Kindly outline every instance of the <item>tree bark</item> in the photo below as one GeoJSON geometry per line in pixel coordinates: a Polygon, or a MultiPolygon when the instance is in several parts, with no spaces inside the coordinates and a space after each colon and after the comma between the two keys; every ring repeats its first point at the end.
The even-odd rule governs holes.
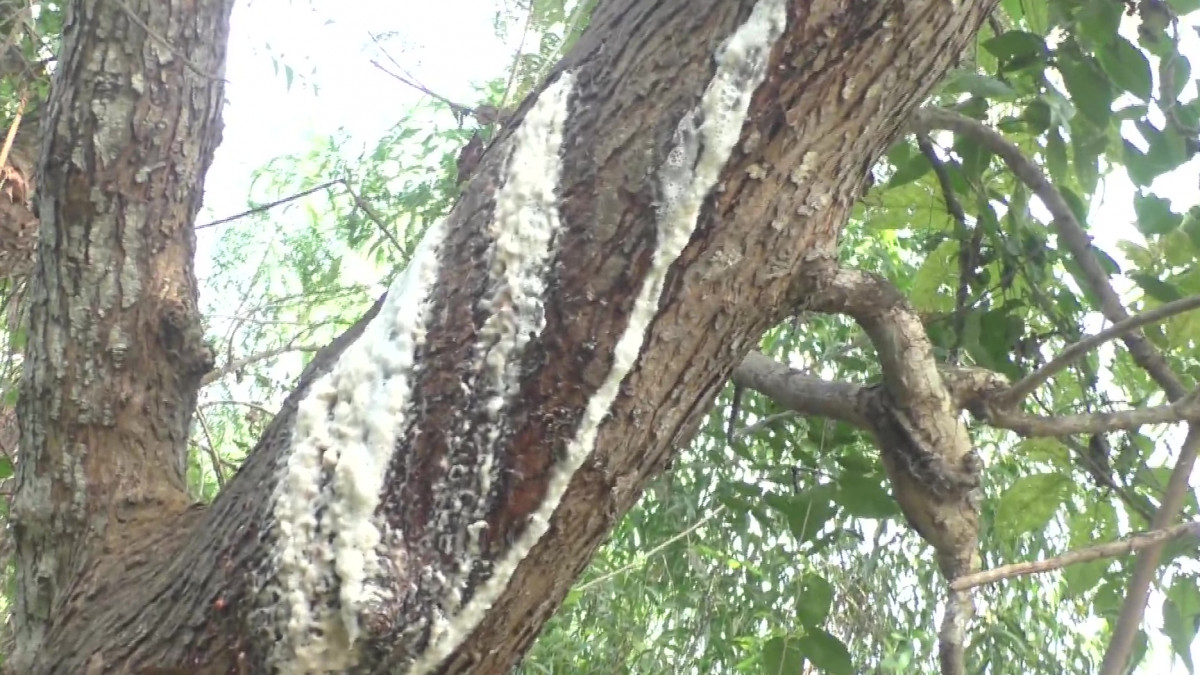
{"type": "Polygon", "coordinates": [[[46,115],[36,203],[42,224],[29,297],[28,344],[17,412],[20,427],[21,461],[12,512],[16,550],[16,651],[10,659],[14,672],[35,672],[33,663],[54,663],[56,643],[48,638],[74,609],[63,606],[65,591],[112,556],[124,556],[128,546],[188,509],[183,477],[188,432],[200,379],[213,360],[203,343],[193,266],[193,219],[202,199],[203,179],[219,139],[230,0],[182,2],[88,0],[70,3],[46,115]]]}
{"type": "Polygon", "coordinates": [[[431,231],[405,273],[373,313],[318,356],[235,478],[208,508],[187,504],[180,477],[187,430],[201,376],[211,365],[195,310],[192,229],[203,173],[217,140],[228,1],[77,0],[72,6],[48,121],[38,201],[42,219],[20,419],[23,460],[14,517],[18,547],[17,673],[316,672],[497,673],[516,664],[610,529],[696,426],[730,373],[769,326],[803,307],[836,270],[837,237],[876,160],[978,28],[992,0],[859,3],[777,0],[610,0],[599,5],[587,32],[489,147],[454,211],[431,231]]]}

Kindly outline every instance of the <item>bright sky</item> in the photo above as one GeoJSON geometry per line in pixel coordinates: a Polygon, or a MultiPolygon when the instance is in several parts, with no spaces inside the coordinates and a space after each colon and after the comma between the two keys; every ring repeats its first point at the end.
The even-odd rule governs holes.
{"type": "MultiPolygon", "coordinates": [[[[346,3],[327,0],[242,0],[234,10],[228,61],[224,137],[206,181],[205,208],[199,223],[245,210],[251,172],[277,156],[309,150],[313,137],[324,137],[345,128],[358,143],[373,143],[422,95],[375,68],[370,62],[375,53],[370,36],[394,33],[388,53],[426,86],[453,101],[474,102],[476,95],[471,86],[505,72],[513,53],[496,37],[491,22],[497,0],[445,0],[397,3],[384,0],[355,0],[346,3]],[[282,70],[284,62],[294,68],[295,77],[289,90],[282,70]],[[274,69],[272,55],[280,60],[279,74],[274,69]]],[[[198,274],[205,277],[209,266],[208,253],[221,228],[200,231],[198,274]]]]}
{"type": "MultiPolygon", "coordinates": [[[[344,128],[358,144],[371,144],[398,120],[422,95],[371,66],[374,51],[370,35],[397,34],[387,42],[391,56],[428,88],[456,102],[473,103],[473,85],[506,73],[514,51],[495,36],[492,21],[499,0],[441,0],[399,3],[382,0],[241,0],[234,11],[228,60],[224,139],[206,181],[205,205],[199,223],[244,211],[252,172],[276,156],[309,151],[314,137],[326,137],[344,128]],[[295,69],[292,87],[288,89],[283,72],[284,63],[295,69]],[[272,55],[279,59],[279,72],[272,64],[272,55]]],[[[1120,175],[1109,180],[1101,220],[1093,214],[1093,232],[1104,248],[1113,253],[1112,241],[1132,235],[1132,186],[1120,175]]],[[[1174,211],[1181,212],[1200,200],[1200,161],[1196,161],[1155,183],[1156,193],[1174,199],[1174,211]]],[[[202,278],[208,275],[212,246],[222,228],[245,226],[246,221],[200,231],[197,271],[202,278]]],[[[1147,672],[1184,673],[1181,664],[1171,671],[1166,659],[1142,666],[1147,672]]],[[[1186,53],[1200,56],[1200,38],[1185,28],[1186,53]]],[[[1155,626],[1162,619],[1155,602],[1147,616],[1155,626]]],[[[1193,58],[1194,70],[1200,70],[1200,58],[1193,58]]]]}

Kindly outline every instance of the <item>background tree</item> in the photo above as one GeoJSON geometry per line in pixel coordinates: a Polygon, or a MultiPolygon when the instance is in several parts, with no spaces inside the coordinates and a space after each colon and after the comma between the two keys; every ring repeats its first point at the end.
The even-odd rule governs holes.
{"type": "Polygon", "coordinates": [[[326,147],[263,172],[279,193],[328,192],[309,224],[269,236],[231,226],[217,258],[220,284],[244,299],[202,345],[191,277],[191,233],[201,177],[213,147],[227,5],[162,16],[120,3],[80,3],[58,50],[60,15],[43,5],[3,27],[23,51],[6,62],[7,111],[49,111],[38,201],[43,243],[28,282],[31,181],[17,154],[6,174],[5,252],[10,345],[23,348],[22,481],[12,520],[18,544],[15,671],[128,672],[147,667],[200,671],[328,669],[410,661],[449,672],[490,672],[522,653],[610,526],[616,530],[523,666],[529,670],[799,670],[803,659],[829,673],[926,669],[940,636],[943,672],[960,672],[971,575],[949,589],[921,553],[927,540],[948,578],[1018,560],[1044,557],[1154,526],[1159,534],[1132,540],[1138,559],[1094,560],[989,587],[965,637],[972,672],[1096,672],[1124,672],[1152,582],[1164,589],[1162,630],[1186,666],[1200,611],[1186,523],[1197,511],[1188,487],[1196,446],[1161,425],[1195,419],[1193,286],[1197,217],[1154,191],[1194,154],[1200,121],[1179,15],[1189,3],[1068,2],[908,7],[901,13],[789,2],[786,26],[765,1],[671,14],[672,3],[536,4],[497,21],[535,45],[483,102],[501,112],[529,91],[536,93],[499,126],[483,105],[441,104],[480,123],[476,147],[500,130],[455,208],[457,147],[473,134],[452,128],[414,145],[415,117],[352,165],[326,147]],[[410,329],[411,307],[383,315],[328,380],[320,380],[366,322],[314,357],[280,411],[214,402],[278,400],[284,390],[270,361],[294,349],[314,350],[371,301],[368,288],[341,285],[344,256],[365,254],[420,281],[413,246],[433,223],[446,235],[433,302],[415,382],[386,337],[410,329]],[[346,433],[370,389],[351,383],[387,376],[392,397],[410,392],[420,412],[390,462],[346,433]],[[1088,239],[1088,208],[1108,180],[1132,179],[1140,240],[1107,252],[1088,239]],[[694,425],[730,372],[734,386],[633,512],[617,520],[694,425]],[[965,59],[919,112],[911,109],[965,44],[965,59]],[[358,403],[332,409],[336,442],[322,441],[319,412],[331,396],[358,403]],[[192,452],[183,445],[198,385],[218,391],[196,412],[192,452]],[[1100,317],[1128,349],[1097,352],[1100,317]],[[389,554],[360,569],[360,551],[378,535],[389,554]],[[1115,626],[1088,639],[1078,629],[1097,617],[1115,626]],[[1125,320],[1128,308],[1146,310],[1147,336],[1125,320]],[[48,107],[39,63],[59,77],[48,107]],[[224,463],[240,463],[258,434],[264,439],[232,480],[224,463]],[[583,411],[613,395],[607,423],[583,411]],[[322,448],[327,479],[302,471],[322,448]],[[932,612],[949,596],[939,637],[932,612]],[[576,451],[598,429],[594,454],[576,451]],[[456,522],[474,504],[481,518],[456,522]]]}

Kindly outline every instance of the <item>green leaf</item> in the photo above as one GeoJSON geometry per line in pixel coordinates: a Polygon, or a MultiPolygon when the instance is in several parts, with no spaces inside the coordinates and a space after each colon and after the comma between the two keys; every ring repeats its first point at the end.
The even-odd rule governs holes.
{"type": "Polygon", "coordinates": [[[960,71],[953,72],[948,78],[943,87],[943,93],[968,93],[978,97],[1001,101],[1008,101],[1015,100],[1019,93],[1008,84],[996,78],[968,71],[960,71]]]}
{"type": "Polygon", "coordinates": [[[1123,158],[1127,173],[1131,181],[1135,186],[1142,187],[1148,186],[1160,172],[1157,171],[1153,161],[1144,153],[1129,141],[1123,139],[1123,158]]]}
{"type": "Polygon", "coordinates": [[[1191,241],[1194,246],[1200,249],[1200,205],[1191,207],[1185,215],[1182,222],[1181,228],[1191,241]]]}
{"type": "Polygon", "coordinates": [[[1167,0],[1167,4],[1179,15],[1184,15],[1189,14],[1200,9],[1200,0],[1167,0]]]}
{"type": "Polygon", "coordinates": [[[1112,80],[1114,84],[1144,101],[1149,101],[1152,95],[1153,79],[1150,64],[1142,51],[1120,35],[1115,35],[1110,45],[1097,51],[1097,59],[1102,69],[1112,80]]]}
{"type": "Polygon", "coordinates": [[[1068,205],[1076,219],[1085,229],[1088,225],[1089,209],[1081,197],[1075,191],[1065,187],[1059,186],[1059,190],[1064,200],[1068,205]]]}
{"type": "Polygon", "coordinates": [[[822,630],[812,630],[796,641],[797,648],[820,672],[832,675],[853,675],[854,671],[849,651],[843,643],[832,635],[822,630]]]}
{"type": "Polygon", "coordinates": [[[1002,0],[1001,3],[1004,11],[1013,22],[1019,22],[1025,16],[1024,8],[1025,0],[1002,0]]]}
{"type": "Polygon", "coordinates": [[[1109,141],[1107,133],[1102,129],[1098,129],[1082,116],[1077,116],[1071,120],[1071,141],[1073,166],[1081,188],[1088,194],[1093,193],[1096,189],[1099,177],[1099,157],[1106,151],[1109,141]]]}
{"type": "Polygon", "coordinates": [[[10,458],[2,456],[0,456],[0,480],[8,479],[14,475],[14,467],[10,458]]]}
{"type": "Polygon", "coordinates": [[[1061,49],[1056,63],[1072,101],[1080,114],[1101,128],[1106,128],[1110,119],[1113,96],[1108,80],[1091,59],[1074,51],[1061,49]]]}
{"type": "Polygon", "coordinates": [[[909,298],[917,309],[936,312],[951,311],[954,306],[953,294],[944,292],[942,286],[956,277],[957,268],[958,244],[952,240],[945,240],[928,256],[914,276],[909,298]]]}
{"type": "Polygon", "coordinates": [[[996,532],[1002,539],[1011,540],[1029,532],[1042,529],[1048,524],[1072,490],[1073,484],[1067,475],[1059,473],[1046,473],[1026,476],[1017,479],[1000,497],[996,509],[996,532]]]}
{"type": "MultiPolygon", "coordinates": [[[[1098,541],[1109,541],[1117,537],[1117,517],[1111,501],[1106,498],[1102,498],[1094,504],[1090,504],[1086,509],[1072,514],[1070,521],[1070,545],[1073,550],[1093,545],[1098,541]]],[[[1078,597],[1090,591],[1098,585],[1113,562],[1112,559],[1101,559],[1067,566],[1063,572],[1064,596],[1068,598],[1078,597]]]]}
{"type": "Polygon", "coordinates": [[[825,623],[832,605],[834,593],[832,585],[824,578],[815,574],[808,574],[800,581],[797,603],[797,618],[800,624],[809,629],[818,629],[825,623]]]}
{"type": "Polygon", "coordinates": [[[1050,114],[1050,126],[1067,126],[1075,116],[1076,109],[1069,99],[1056,89],[1050,87],[1040,98],[1048,107],[1050,114]]]}
{"type": "Polygon", "coordinates": [[[1013,30],[983,42],[983,47],[989,52],[1002,60],[1012,60],[1044,57],[1049,52],[1043,37],[1025,31],[1013,30]]]}
{"type": "Polygon", "coordinates": [[[1159,130],[1145,120],[1138,120],[1135,125],[1149,146],[1145,156],[1154,177],[1175,169],[1189,160],[1191,156],[1188,147],[1187,141],[1174,129],[1159,130]]]}
{"type": "Polygon", "coordinates": [[[899,513],[898,507],[883,483],[882,476],[847,472],[842,475],[837,482],[838,490],[835,498],[848,514],[858,517],[881,519],[893,517],[899,513]]]}
{"type": "Polygon", "coordinates": [[[1055,122],[1056,116],[1050,103],[1045,98],[1039,98],[1029,103],[1026,107],[1022,114],[1022,118],[1028,125],[1030,132],[1034,134],[1041,134],[1051,127],[1055,122]]]}
{"type": "Polygon", "coordinates": [[[1017,444],[1014,455],[1024,457],[1033,462],[1046,463],[1056,468],[1065,469],[1071,467],[1070,451],[1060,440],[1052,438],[1028,438],[1017,444]]]}
{"type": "Polygon", "coordinates": [[[897,166],[895,172],[889,180],[887,184],[889,188],[901,186],[914,181],[920,178],[932,170],[932,165],[928,158],[923,154],[917,153],[907,159],[904,164],[897,166]]]}
{"type": "Polygon", "coordinates": [[[956,152],[962,159],[962,172],[968,180],[975,184],[980,184],[984,173],[990,164],[993,153],[973,139],[963,136],[955,135],[954,148],[956,152]]]}
{"type": "Polygon", "coordinates": [[[1170,201],[1152,194],[1143,194],[1139,193],[1134,195],[1134,206],[1137,217],[1137,226],[1140,232],[1145,235],[1165,235],[1177,229],[1183,223],[1183,215],[1174,213],[1171,209],[1170,201]]]}
{"type": "Polygon", "coordinates": [[[773,638],[767,641],[763,648],[761,660],[762,672],[767,675],[791,675],[802,672],[804,665],[804,654],[799,650],[797,638],[790,636],[782,636],[773,638]]]}
{"type": "Polygon", "coordinates": [[[1167,102],[1173,102],[1178,98],[1190,80],[1191,68],[1189,60],[1176,52],[1168,57],[1160,59],[1159,66],[1159,76],[1163,84],[1163,95],[1167,102]]]}
{"type": "Polygon", "coordinates": [[[1174,653],[1183,661],[1190,673],[1195,672],[1191,654],[1191,648],[1200,629],[1200,579],[1189,575],[1180,575],[1174,581],[1163,604],[1163,630],[1170,639],[1174,653]]]}
{"type": "Polygon", "coordinates": [[[836,512],[836,507],[832,500],[832,486],[823,485],[789,496],[772,495],[767,499],[770,505],[782,511],[787,519],[790,531],[799,544],[810,541],[817,536],[836,512]]]}
{"type": "Polygon", "coordinates": [[[1093,0],[1080,9],[1076,16],[1076,24],[1082,37],[1086,38],[1100,50],[1112,40],[1117,34],[1122,17],[1122,3],[1106,0],[1093,0]]]}
{"type": "Polygon", "coordinates": [[[1184,295],[1179,289],[1149,273],[1133,273],[1128,276],[1152,298],[1163,303],[1181,299],[1184,295]]]}

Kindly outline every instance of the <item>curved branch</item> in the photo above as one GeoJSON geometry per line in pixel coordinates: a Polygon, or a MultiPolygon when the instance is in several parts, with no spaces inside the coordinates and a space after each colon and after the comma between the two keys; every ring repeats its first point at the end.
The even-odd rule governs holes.
{"type": "MultiPolygon", "coordinates": [[[[978,489],[980,465],[967,431],[954,405],[955,400],[942,378],[922,321],[904,296],[882,276],[842,268],[809,306],[816,311],[849,315],[862,326],[875,347],[883,370],[884,386],[868,399],[868,414],[897,503],[914,529],[934,547],[942,574],[949,580],[979,569],[979,532],[978,489]]],[[[943,675],[965,673],[964,643],[967,623],[974,612],[969,592],[951,591],[947,596],[939,640],[939,656],[943,675]]]]}
{"type": "Polygon", "coordinates": [[[238,359],[233,360],[211,371],[202,378],[200,386],[206,386],[234,372],[259,362],[291,352],[319,352],[322,346],[310,345],[295,345],[289,344],[277,348],[266,350],[238,359]]]}

